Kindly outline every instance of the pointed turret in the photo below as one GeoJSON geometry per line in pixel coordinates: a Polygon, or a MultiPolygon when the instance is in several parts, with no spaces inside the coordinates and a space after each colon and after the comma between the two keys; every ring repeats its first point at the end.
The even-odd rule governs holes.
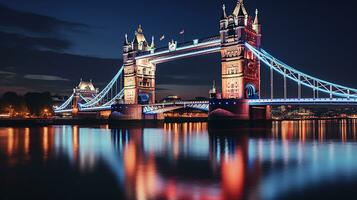
{"type": "Polygon", "coordinates": [[[233,14],[236,16],[243,16],[247,17],[248,15],[247,9],[246,11],[243,1],[244,0],[238,0],[236,8],[234,10],[233,14]]]}
{"type": "Polygon", "coordinates": [[[228,17],[226,13],[226,9],[225,4],[223,4],[222,9],[222,15],[220,21],[220,30],[223,30],[227,28],[228,22],[228,17]]]}
{"type": "Polygon", "coordinates": [[[138,43],[146,42],[145,36],[144,36],[142,27],[140,24],[139,26],[135,33],[135,38],[137,39],[138,43]]]}
{"type": "Polygon", "coordinates": [[[128,40],[128,36],[129,35],[125,34],[124,46],[130,45],[130,44],[128,40]]]}
{"type": "Polygon", "coordinates": [[[223,9],[222,12],[221,20],[223,20],[227,19],[226,8],[224,3],[222,9],[223,9]]]}
{"type": "Polygon", "coordinates": [[[258,9],[256,9],[255,14],[256,14],[255,17],[254,24],[258,24],[257,25],[259,24],[259,19],[258,15],[259,13],[258,9]]]}
{"type": "Polygon", "coordinates": [[[125,34],[125,38],[123,46],[123,51],[124,53],[128,53],[131,49],[131,44],[128,40],[128,36],[129,35],[125,34]]]}
{"type": "Polygon", "coordinates": [[[154,36],[152,36],[152,39],[150,47],[152,49],[156,48],[155,47],[155,43],[154,36]]]}
{"type": "Polygon", "coordinates": [[[257,8],[255,14],[256,14],[255,17],[252,27],[253,29],[257,34],[261,34],[261,25],[259,21],[259,12],[257,8]]]}
{"type": "Polygon", "coordinates": [[[141,25],[139,25],[137,30],[135,32],[135,36],[133,42],[134,48],[135,50],[146,51],[148,46],[148,42],[147,42],[143,33],[143,30],[141,25]],[[136,47],[138,48],[135,48],[136,47]]]}

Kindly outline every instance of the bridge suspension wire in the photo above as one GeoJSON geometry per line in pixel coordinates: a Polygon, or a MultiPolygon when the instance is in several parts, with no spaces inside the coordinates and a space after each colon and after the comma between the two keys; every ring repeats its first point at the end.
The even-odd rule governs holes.
{"type": "Polygon", "coordinates": [[[63,104],[58,107],[54,108],[54,111],[58,111],[63,110],[67,108],[68,108],[68,107],[70,104],[72,108],[72,103],[74,96],[74,94],[72,94],[63,104]]]}
{"type": "Polygon", "coordinates": [[[286,69],[284,69],[284,99],[287,99],[287,82],[286,69]]]}
{"type": "Polygon", "coordinates": [[[298,84],[298,99],[301,99],[302,95],[301,80],[301,76],[299,73],[298,77],[298,81],[299,79],[298,84]]]}
{"type": "MultiPolygon", "coordinates": [[[[357,98],[357,90],[355,89],[336,84],[316,78],[312,76],[308,75],[289,66],[274,57],[262,49],[259,50],[247,43],[245,45],[257,58],[275,71],[284,76],[297,83],[301,86],[302,85],[310,88],[317,91],[317,98],[319,98],[319,91],[330,95],[330,99],[334,96],[346,98],[357,98]]],[[[301,88],[300,86],[298,92],[301,99],[301,88]]]]}
{"type": "Polygon", "coordinates": [[[101,106],[109,106],[113,104],[113,102],[114,104],[116,100],[122,98],[124,95],[124,89],[122,89],[117,95],[112,98],[110,98],[112,99],[101,106]]]}
{"type": "Polygon", "coordinates": [[[108,96],[110,91],[113,87],[114,85],[122,74],[124,69],[124,66],[122,66],[118,72],[105,88],[97,95],[90,101],[84,104],[80,104],[81,109],[82,108],[86,108],[98,106],[98,103],[99,105],[101,101],[102,103],[104,99],[105,102],[108,102],[109,101],[108,96]]]}
{"type": "Polygon", "coordinates": [[[271,99],[274,99],[274,72],[272,68],[270,68],[270,91],[271,89],[270,93],[271,99]]]}

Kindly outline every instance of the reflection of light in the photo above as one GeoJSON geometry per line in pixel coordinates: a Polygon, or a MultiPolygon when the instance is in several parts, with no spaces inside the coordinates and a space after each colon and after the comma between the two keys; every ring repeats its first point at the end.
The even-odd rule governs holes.
{"type": "Polygon", "coordinates": [[[230,158],[225,158],[222,162],[222,166],[221,170],[222,176],[222,184],[225,198],[230,199],[240,199],[242,195],[243,188],[244,182],[244,161],[242,153],[240,149],[237,149],[234,156],[230,158]]]}
{"type": "Polygon", "coordinates": [[[273,138],[278,138],[279,134],[279,122],[275,121],[273,122],[272,123],[272,134],[273,138]]]}
{"type": "Polygon", "coordinates": [[[303,142],[304,143],[306,139],[307,129],[307,127],[306,126],[308,122],[306,121],[299,121],[298,126],[299,124],[299,138],[300,142],[303,142]]]}
{"type": "Polygon", "coordinates": [[[152,154],[149,158],[148,162],[144,165],[139,165],[139,166],[136,171],[136,195],[138,200],[153,199],[157,193],[158,191],[159,184],[156,169],[154,157],[152,154]]]}
{"type": "Polygon", "coordinates": [[[24,139],[24,152],[26,156],[29,152],[30,138],[30,130],[29,128],[25,128],[24,139]]]}
{"type": "Polygon", "coordinates": [[[353,139],[356,140],[357,139],[356,136],[356,130],[357,132],[356,128],[357,120],[356,119],[352,119],[352,129],[353,139]]]}
{"type": "Polygon", "coordinates": [[[341,121],[341,130],[340,130],[342,142],[346,142],[347,138],[347,123],[345,119],[341,121]]]}
{"type": "Polygon", "coordinates": [[[177,124],[172,124],[174,126],[178,126],[177,128],[178,132],[168,132],[170,124],[167,124],[167,129],[163,131],[159,129],[155,129],[145,128],[143,131],[143,144],[145,152],[154,152],[156,156],[161,155],[166,152],[170,152],[170,155],[177,159],[180,154],[201,157],[209,157],[209,150],[210,146],[209,141],[209,135],[205,132],[195,132],[195,129],[190,130],[190,125],[186,126],[180,126],[177,124]],[[187,131],[182,130],[185,127],[187,131]],[[185,134],[185,132],[189,132],[185,134]]]}
{"type": "Polygon", "coordinates": [[[218,163],[220,162],[221,158],[220,151],[221,153],[220,148],[221,150],[220,144],[220,140],[218,137],[216,147],[216,159],[218,163]]]}
{"type": "MultiPolygon", "coordinates": [[[[310,188],[314,186],[326,183],[326,181],[339,180],[343,177],[349,180],[355,180],[357,176],[356,170],[357,168],[357,160],[349,153],[357,150],[355,145],[347,143],[346,144],[338,143],[327,143],[309,142],[308,140],[307,145],[303,145],[303,150],[300,154],[304,161],[304,165],[291,166],[284,168],[279,168],[275,170],[270,170],[263,179],[262,177],[260,185],[261,190],[261,194],[264,199],[279,199],[280,195],[290,191],[306,189],[310,188]]],[[[299,162],[299,154],[297,157],[296,154],[295,149],[299,149],[300,143],[292,142],[289,143],[291,151],[289,152],[290,161],[299,162]]],[[[277,149],[282,148],[283,142],[275,144],[277,149]]],[[[277,154],[277,160],[281,160],[283,155],[277,154]]]]}
{"type": "Polygon", "coordinates": [[[72,135],[73,139],[73,155],[75,162],[78,158],[79,144],[79,143],[78,139],[79,140],[78,136],[79,138],[79,130],[78,126],[73,126],[73,133],[72,131],[73,137],[72,135]]]}
{"type": "Polygon", "coordinates": [[[46,158],[47,158],[48,152],[49,143],[48,138],[48,127],[43,127],[43,136],[42,141],[43,149],[45,157],[46,158]]]}
{"type": "Polygon", "coordinates": [[[260,162],[261,164],[264,158],[263,143],[262,139],[259,139],[258,144],[258,158],[260,162]]]}
{"type": "Polygon", "coordinates": [[[323,142],[325,137],[325,120],[322,120],[318,122],[319,126],[318,127],[318,134],[319,142],[323,142]]]}
{"type": "Polygon", "coordinates": [[[13,154],[14,146],[14,129],[12,128],[8,128],[8,132],[7,147],[8,147],[7,149],[8,155],[12,155],[13,154]]]}
{"type": "Polygon", "coordinates": [[[136,163],[136,154],[135,143],[132,141],[130,141],[126,146],[124,150],[124,166],[126,174],[126,176],[130,177],[132,178],[135,173],[136,163]]]}
{"type": "Polygon", "coordinates": [[[294,130],[293,128],[294,122],[290,121],[283,121],[281,125],[282,140],[288,140],[292,138],[293,134],[293,130],[294,130]]]}
{"type": "Polygon", "coordinates": [[[175,160],[177,160],[179,156],[180,150],[180,146],[179,135],[178,131],[176,132],[175,130],[174,134],[173,143],[173,153],[175,160]]]}
{"type": "Polygon", "coordinates": [[[274,164],[276,158],[275,157],[275,148],[276,150],[275,146],[275,142],[273,139],[270,143],[270,153],[271,163],[274,164]]]}

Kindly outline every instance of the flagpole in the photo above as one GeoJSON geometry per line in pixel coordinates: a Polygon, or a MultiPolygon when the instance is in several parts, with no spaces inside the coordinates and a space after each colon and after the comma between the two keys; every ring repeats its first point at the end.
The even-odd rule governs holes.
{"type": "Polygon", "coordinates": [[[183,29],[180,33],[181,36],[182,34],[182,41],[183,39],[182,43],[186,42],[185,41],[185,30],[183,29]]]}

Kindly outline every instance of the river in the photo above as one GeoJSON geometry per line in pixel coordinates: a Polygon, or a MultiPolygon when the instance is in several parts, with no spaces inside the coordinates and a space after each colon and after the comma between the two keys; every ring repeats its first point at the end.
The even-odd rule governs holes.
{"type": "Polygon", "coordinates": [[[350,199],[357,196],[357,120],[339,120],[321,121],[291,121],[273,122],[272,128],[232,128],[220,127],[211,129],[207,123],[167,123],[155,126],[131,126],[111,127],[107,125],[99,126],[57,126],[35,127],[10,127],[0,128],[0,199],[136,199],[140,200],[151,199],[200,199],[205,200],[232,199],[350,199]]]}

